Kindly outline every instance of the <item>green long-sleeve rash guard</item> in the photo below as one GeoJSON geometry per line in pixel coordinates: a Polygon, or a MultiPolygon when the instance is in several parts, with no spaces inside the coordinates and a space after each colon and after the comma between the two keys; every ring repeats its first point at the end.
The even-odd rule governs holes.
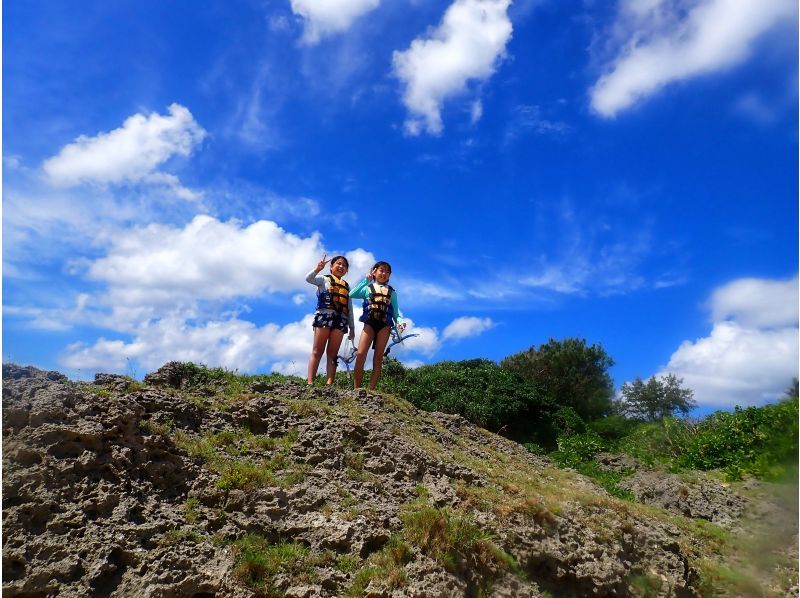
{"type": "MultiPolygon", "coordinates": [[[[350,298],[367,299],[369,295],[369,290],[368,288],[371,283],[371,281],[364,277],[350,292],[350,298]]],[[[399,309],[397,298],[397,292],[393,290],[390,298],[393,310],[395,322],[398,324],[404,323],[405,319],[399,309]]],[[[375,284],[379,287],[389,285],[381,285],[375,281],[375,284]]]]}

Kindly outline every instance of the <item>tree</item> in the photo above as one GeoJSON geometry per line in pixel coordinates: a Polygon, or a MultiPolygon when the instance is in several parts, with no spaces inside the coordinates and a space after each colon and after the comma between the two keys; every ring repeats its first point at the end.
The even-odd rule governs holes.
{"type": "Polygon", "coordinates": [[[798,378],[794,377],[790,386],[784,391],[783,399],[788,399],[797,398],[800,394],[800,386],[798,382],[798,378]]]}
{"type": "Polygon", "coordinates": [[[654,376],[644,383],[638,376],[632,383],[624,383],[621,390],[622,400],[619,404],[620,411],[629,418],[641,421],[656,421],[678,413],[685,416],[697,405],[693,398],[693,391],[682,387],[683,379],[677,377],[673,374],[669,374],[659,379],[654,376]]]}
{"type": "Polygon", "coordinates": [[[615,363],[599,344],[587,346],[585,339],[569,338],[562,340],[555,340],[551,338],[547,343],[507,357],[501,361],[501,366],[518,374],[528,381],[535,383],[555,404],[572,407],[585,421],[593,420],[612,412],[613,382],[607,370],[615,363]]]}

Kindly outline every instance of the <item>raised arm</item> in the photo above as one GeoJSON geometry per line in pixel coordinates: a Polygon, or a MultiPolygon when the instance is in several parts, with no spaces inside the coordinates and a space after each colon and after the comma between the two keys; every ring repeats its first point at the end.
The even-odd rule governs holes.
{"type": "Polygon", "coordinates": [[[324,276],[318,276],[319,272],[322,271],[324,267],[327,262],[325,253],[322,259],[318,262],[317,266],[308,273],[306,277],[306,281],[324,290],[325,286],[325,280],[324,276]]]}
{"type": "Polygon", "coordinates": [[[368,295],[368,287],[371,282],[370,279],[365,277],[350,291],[349,296],[352,298],[362,299],[366,299],[368,295]]]}

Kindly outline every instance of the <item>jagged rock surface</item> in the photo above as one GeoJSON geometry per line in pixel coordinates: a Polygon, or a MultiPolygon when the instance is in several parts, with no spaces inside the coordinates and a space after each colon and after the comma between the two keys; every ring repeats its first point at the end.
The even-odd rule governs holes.
{"type": "Polygon", "coordinates": [[[695,519],[703,519],[728,527],[735,525],[745,509],[745,499],[727,490],[721,482],[697,477],[693,478],[657,471],[637,471],[631,476],[618,483],[620,487],[631,492],[642,503],[656,505],[676,513],[695,519]]]}
{"type": "MultiPolygon", "coordinates": [[[[235,573],[235,557],[231,542],[250,534],[295,542],[318,554],[348,555],[362,563],[403,530],[403,507],[425,495],[431,506],[473,513],[476,524],[519,564],[519,571],[493,571],[490,596],[630,595],[629,578],[643,574],[659,579],[658,595],[694,595],[695,573],[678,539],[678,528],[646,518],[609,497],[590,480],[564,471],[556,481],[551,465],[504,438],[484,432],[457,416],[423,412],[372,393],[301,387],[290,383],[261,383],[223,408],[214,408],[214,392],[207,400],[180,392],[187,387],[173,363],[146,377],[143,387],[121,376],[98,375],[94,386],[72,383],[59,373],[3,365],[3,596],[254,596],[235,573]],[[240,431],[245,427],[253,434],[280,440],[292,431],[297,435],[275,480],[246,491],[225,486],[202,458],[175,444],[177,433],[185,436],[240,431]],[[557,509],[548,509],[544,498],[523,493],[511,483],[499,485],[499,471],[514,465],[531,484],[563,484],[569,491],[557,509]],[[485,491],[490,496],[520,497],[517,506],[477,505],[475,497],[485,491]],[[284,474],[290,470],[302,472],[292,481],[284,474]],[[186,501],[193,501],[191,519],[186,501]]],[[[369,581],[363,596],[472,596],[483,583],[478,572],[469,567],[455,571],[416,546],[404,568],[405,584],[392,588],[379,578],[369,581]]],[[[312,574],[300,579],[281,574],[271,582],[287,596],[338,596],[352,588],[355,573],[322,559],[312,574]]],[[[239,436],[218,450],[255,459],[272,459],[277,450],[267,442],[245,446],[239,436]]]]}

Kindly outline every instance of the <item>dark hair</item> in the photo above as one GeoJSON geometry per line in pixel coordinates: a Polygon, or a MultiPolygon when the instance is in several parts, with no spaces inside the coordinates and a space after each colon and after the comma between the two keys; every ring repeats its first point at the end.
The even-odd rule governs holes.
{"type": "Polygon", "coordinates": [[[371,271],[373,271],[378,268],[382,266],[383,266],[389,271],[390,275],[392,271],[391,265],[388,262],[384,261],[379,261],[372,267],[371,271]]]}
{"type": "Polygon", "coordinates": [[[338,255],[333,257],[330,261],[330,265],[332,266],[337,260],[343,260],[345,264],[348,270],[349,270],[349,263],[347,259],[347,258],[342,255],[338,255]]]}

